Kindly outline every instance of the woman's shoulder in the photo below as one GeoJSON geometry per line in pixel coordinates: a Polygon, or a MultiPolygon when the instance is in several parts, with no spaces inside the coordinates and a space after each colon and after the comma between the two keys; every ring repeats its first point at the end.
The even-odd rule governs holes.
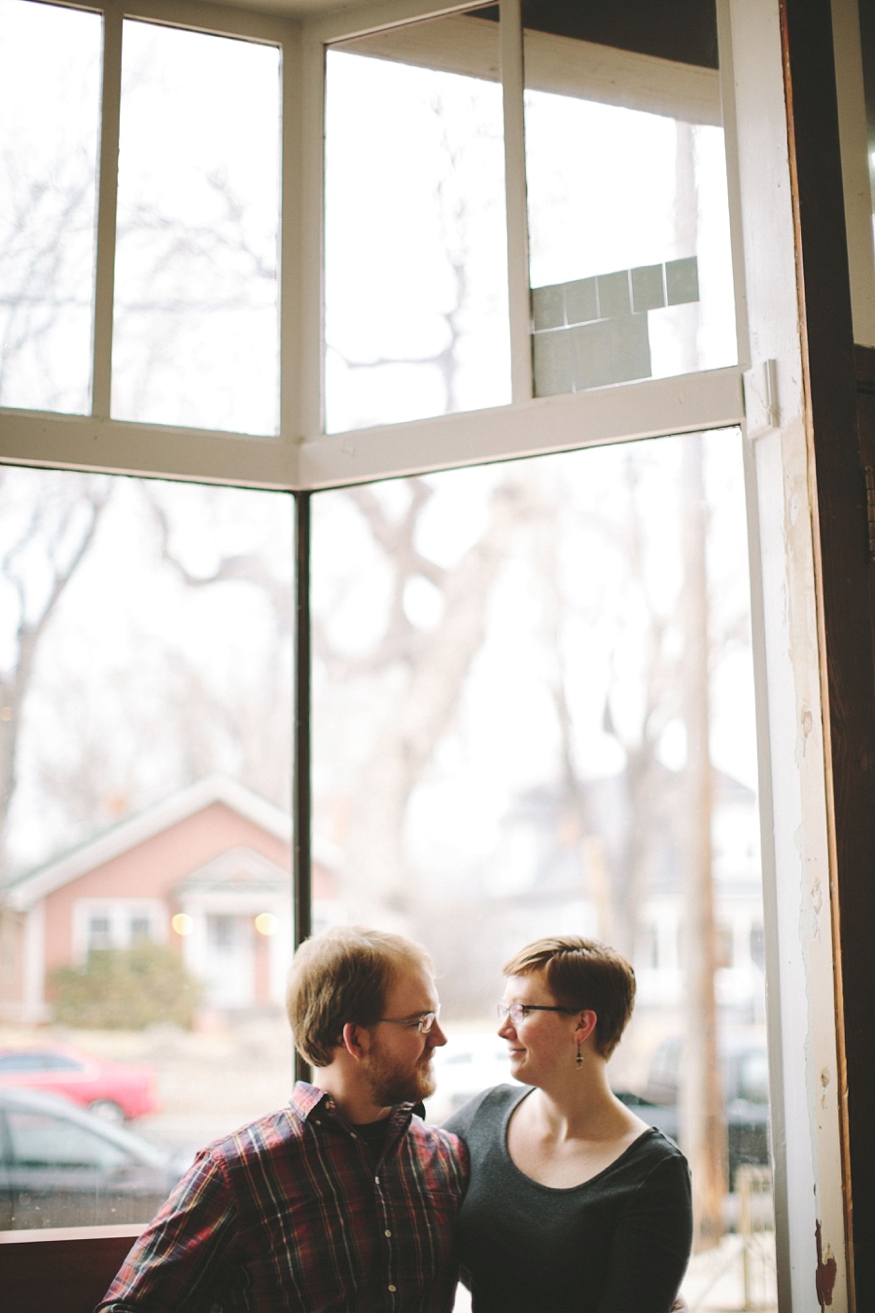
{"type": "Polygon", "coordinates": [[[658,1190],[679,1191],[683,1194],[690,1193],[690,1175],[688,1163],[680,1148],[658,1128],[650,1126],[640,1135],[613,1166],[625,1168],[625,1173],[642,1184],[658,1190]]]}
{"type": "Polygon", "coordinates": [[[460,1109],[444,1122],[444,1128],[466,1141],[473,1132],[500,1127],[512,1108],[530,1091],[530,1087],[525,1085],[499,1085],[485,1090],[470,1100],[460,1109]]]}

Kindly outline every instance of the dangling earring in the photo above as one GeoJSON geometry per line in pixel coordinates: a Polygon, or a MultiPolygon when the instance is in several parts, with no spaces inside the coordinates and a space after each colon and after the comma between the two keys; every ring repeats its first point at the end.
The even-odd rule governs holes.
{"type": "Polygon", "coordinates": [[[576,1064],[578,1068],[582,1067],[583,1061],[580,1042],[577,1043],[577,1049],[576,1064]]]}

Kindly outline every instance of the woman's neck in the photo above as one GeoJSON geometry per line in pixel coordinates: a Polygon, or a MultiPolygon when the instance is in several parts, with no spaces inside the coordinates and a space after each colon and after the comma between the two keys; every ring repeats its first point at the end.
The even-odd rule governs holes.
{"type": "Polygon", "coordinates": [[[561,1073],[553,1080],[547,1080],[527,1099],[529,1116],[537,1123],[542,1134],[553,1140],[581,1139],[590,1140],[615,1139],[644,1124],[618,1100],[610,1089],[605,1061],[591,1056],[581,1066],[561,1073]]]}

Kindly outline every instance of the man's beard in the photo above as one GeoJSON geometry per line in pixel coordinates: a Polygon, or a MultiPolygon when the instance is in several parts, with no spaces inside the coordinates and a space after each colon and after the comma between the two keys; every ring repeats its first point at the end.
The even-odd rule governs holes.
{"type": "Polygon", "coordinates": [[[372,1098],[376,1106],[389,1107],[402,1102],[417,1102],[425,1099],[434,1092],[436,1085],[431,1066],[432,1049],[426,1049],[413,1070],[397,1062],[393,1062],[378,1050],[369,1054],[366,1061],[365,1074],[371,1089],[372,1098]]]}

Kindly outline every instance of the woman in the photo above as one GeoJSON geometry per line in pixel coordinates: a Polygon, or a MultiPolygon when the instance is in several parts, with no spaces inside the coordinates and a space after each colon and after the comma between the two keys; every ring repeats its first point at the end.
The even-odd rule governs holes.
{"type": "Polygon", "coordinates": [[[512,1074],[522,1087],[498,1086],[476,1097],[446,1124],[469,1145],[472,1180],[458,1222],[463,1278],[471,1289],[475,1313],[669,1313],[688,1261],[692,1236],[690,1181],[686,1161],[675,1145],[629,1110],[611,1092],[605,1067],[631,1015],[635,989],[633,969],[620,954],[598,942],[576,937],[541,939],[523,949],[503,968],[507,977],[499,1033],[508,1042],[512,1074]]]}

